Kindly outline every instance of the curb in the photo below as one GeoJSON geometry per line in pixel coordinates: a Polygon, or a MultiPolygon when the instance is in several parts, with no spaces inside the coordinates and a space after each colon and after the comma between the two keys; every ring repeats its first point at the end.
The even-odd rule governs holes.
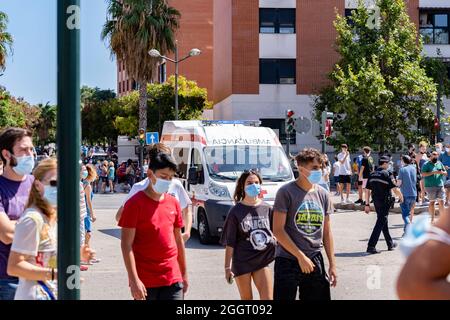
{"type": "MultiPolygon", "coordinates": [[[[334,209],[337,209],[353,211],[364,211],[364,206],[355,204],[343,204],[338,203],[334,204],[334,209]]],[[[416,207],[414,211],[415,215],[428,212],[428,206],[419,207],[416,207]]],[[[401,214],[401,208],[399,207],[397,203],[396,203],[393,209],[390,209],[389,213],[401,214]]],[[[373,213],[375,209],[373,205],[372,206],[371,204],[370,209],[373,213]]],[[[438,216],[439,210],[436,205],[436,216],[437,214],[438,216]]]]}

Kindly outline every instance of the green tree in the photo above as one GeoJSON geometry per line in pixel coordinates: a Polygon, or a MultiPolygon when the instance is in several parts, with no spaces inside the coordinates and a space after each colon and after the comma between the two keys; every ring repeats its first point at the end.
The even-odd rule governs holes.
{"type": "Polygon", "coordinates": [[[359,0],[358,10],[353,10],[352,16],[348,19],[337,14],[335,25],[337,32],[337,50],[341,58],[329,76],[332,84],[322,89],[314,102],[317,120],[319,119],[322,111],[327,110],[338,115],[333,124],[336,134],[329,142],[336,146],[345,141],[353,150],[364,145],[377,146],[381,149],[397,149],[401,147],[400,136],[404,137],[406,141],[414,141],[419,133],[413,129],[419,121],[428,122],[434,117],[430,108],[436,101],[436,86],[422,67],[422,40],[418,38],[416,27],[410,20],[403,0],[376,0],[380,15],[380,21],[377,26],[374,19],[377,13],[365,7],[363,1],[359,0]]]}
{"type": "Polygon", "coordinates": [[[94,88],[83,86],[81,90],[81,96],[83,108],[81,112],[82,128],[82,140],[91,143],[89,144],[102,143],[111,143],[117,136],[117,131],[114,125],[115,116],[119,112],[115,93],[111,90],[102,90],[98,87],[94,88]]]}
{"type": "MultiPolygon", "coordinates": [[[[175,118],[175,108],[174,104],[175,94],[174,76],[171,76],[166,83],[160,84],[152,84],[148,85],[148,118],[156,120],[149,123],[148,130],[161,133],[164,122],[175,118]]],[[[183,77],[179,77],[179,120],[188,120],[201,119],[203,110],[211,108],[212,104],[207,97],[207,89],[198,87],[196,81],[190,81],[183,77]]],[[[120,108],[120,112],[115,121],[115,125],[121,135],[135,136],[138,128],[138,120],[135,115],[139,105],[138,101],[139,97],[137,92],[133,92],[119,99],[120,108]]]]}
{"type": "Polygon", "coordinates": [[[6,59],[8,55],[13,53],[12,52],[13,38],[11,34],[7,32],[8,17],[5,13],[0,11],[0,71],[4,71],[6,67],[6,59]]]}
{"type": "Polygon", "coordinates": [[[120,1],[112,0],[108,0],[108,17],[102,32],[102,39],[107,39],[112,54],[116,56],[117,60],[124,62],[128,75],[139,84],[139,127],[147,130],[147,85],[154,77],[160,59],[152,58],[148,53],[152,48],[156,48],[164,55],[168,54],[174,50],[175,46],[175,33],[179,26],[179,21],[180,13],[174,8],[169,6],[166,0],[126,0],[120,1]]]}
{"type": "Polygon", "coordinates": [[[50,105],[48,101],[45,105],[41,104],[37,105],[37,108],[39,112],[38,118],[36,122],[33,127],[34,131],[37,138],[37,143],[40,145],[45,145],[49,143],[56,143],[56,130],[57,122],[56,124],[57,116],[57,105],[50,105]]]}

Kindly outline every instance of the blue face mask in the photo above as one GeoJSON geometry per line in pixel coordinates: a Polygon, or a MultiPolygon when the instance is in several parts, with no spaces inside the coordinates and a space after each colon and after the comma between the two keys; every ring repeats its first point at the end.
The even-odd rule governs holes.
{"type": "Polygon", "coordinates": [[[261,188],[260,184],[251,184],[246,186],[245,189],[246,194],[250,197],[255,198],[261,193],[261,188]]]}
{"type": "Polygon", "coordinates": [[[83,171],[82,174],[82,179],[86,179],[88,176],[88,171],[83,171]]]}
{"type": "Polygon", "coordinates": [[[58,195],[57,191],[57,187],[47,186],[45,186],[44,189],[44,199],[50,203],[51,205],[56,207],[57,205],[57,195],[58,195]]]}
{"type": "Polygon", "coordinates": [[[322,171],[320,170],[312,170],[311,172],[310,170],[310,175],[308,177],[309,182],[312,184],[318,184],[320,181],[322,177],[322,171]]]}
{"type": "Polygon", "coordinates": [[[435,240],[450,245],[450,235],[441,229],[431,225],[429,215],[415,217],[413,223],[408,225],[405,235],[400,243],[400,249],[404,256],[409,256],[415,249],[423,244],[429,240],[435,240]]]}
{"type": "Polygon", "coordinates": [[[156,193],[162,194],[168,192],[169,188],[170,188],[171,182],[170,180],[167,180],[156,178],[156,182],[157,183],[153,184],[153,188],[156,193]]]}
{"type": "Polygon", "coordinates": [[[17,164],[16,166],[12,168],[16,174],[23,176],[31,174],[32,170],[33,170],[35,165],[35,161],[33,156],[24,156],[20,157],[15,157],[16,159],[17,164]]]}

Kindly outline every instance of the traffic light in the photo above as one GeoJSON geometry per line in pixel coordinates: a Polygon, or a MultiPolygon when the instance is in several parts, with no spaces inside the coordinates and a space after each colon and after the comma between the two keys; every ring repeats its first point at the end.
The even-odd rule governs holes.
{"type": "Polygon", "coordinates": [[[293,133],[295,129],[295,119],[294,117],[295,113],[294,111],[289,109],[289,110],[286,111],[286,133],[289,134],[293,133]]]}
{"type": "Polygon", "coordinates": [[[331,112],[323,111],[322,114],[321,120],[322,135],[326,138],[330,137],[332,135],[333,131],[333,122],[334,114],[331,112]]]}
{"type": "Polygon", "coordinates": [[[140,130],[139,128],[139,143],[142,145],[146,144],[145,143],[145,130],[141,128],[140,130]]]}
{"type": "Polygon", "coordinates": [[[436,116],[434,123],[434,127],[436,130],[437,131],[439,130],[440,126],[440,124],[438,119],[436,116]]]}

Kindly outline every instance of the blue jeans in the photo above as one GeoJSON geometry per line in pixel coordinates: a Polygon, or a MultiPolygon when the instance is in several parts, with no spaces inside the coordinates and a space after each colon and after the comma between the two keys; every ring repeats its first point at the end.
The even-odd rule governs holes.
{"type": "Polygon", "coordinates": [[[0,300],[14,300],[15,293],[18,285],[18,279],[13,279],[9,280],[5,279],[0,279],[0,300]]]}
{"type": "Polygon", "coordinates": [[[410,215],[411,209],[415,203],[416,199],[416,197],[406,196],[408,197],[404,197],[404,201],[400,205],[402,213],[402,217],[405,223],[404,230],[406,230],[407,224],[408,226],[411,222],[410,219],[410,215]]]}

